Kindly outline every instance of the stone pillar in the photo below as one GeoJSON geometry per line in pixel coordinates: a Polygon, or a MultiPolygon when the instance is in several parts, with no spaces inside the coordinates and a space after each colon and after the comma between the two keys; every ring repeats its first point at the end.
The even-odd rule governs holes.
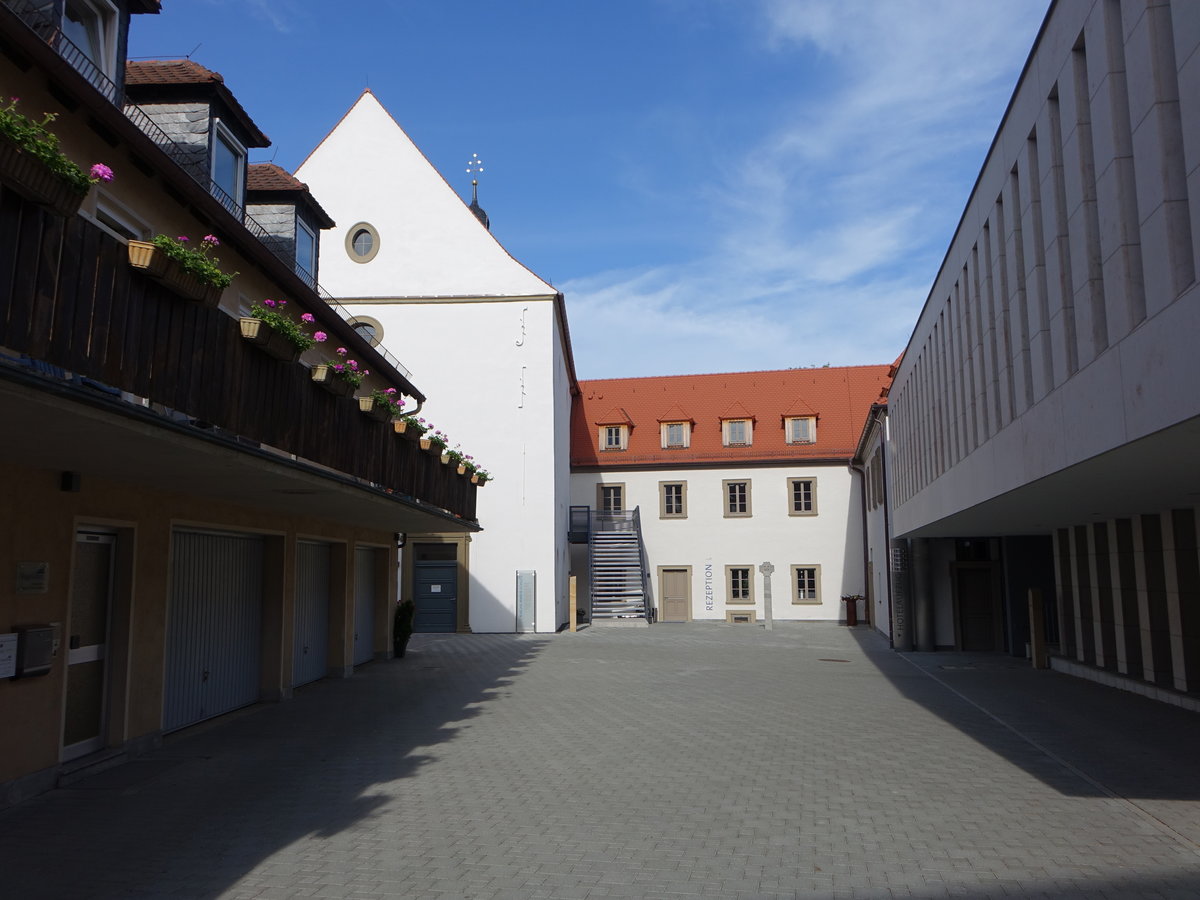
{"type": "Polygon", "coordinates": [[[917,650],[924,652],[933,652],[936,648],[933,590],[930,563],[930,551],[929,540],[917,538],[911,541],[912,604],[917,650]]]}

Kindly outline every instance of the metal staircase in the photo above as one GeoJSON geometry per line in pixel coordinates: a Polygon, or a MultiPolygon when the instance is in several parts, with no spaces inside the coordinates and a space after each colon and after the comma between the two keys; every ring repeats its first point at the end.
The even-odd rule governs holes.
{"type": "Polygon", "coordinates": [[[640,510],[616,512],[593,512],[585,507],[573,507],[570,540],[577,542],[586,542],[589,546],[589,573],[592,621],[623,620],[632,624],[638,620],[649,622],[653,614],[646,582],[646,558],[640,530],[640,510]]]}

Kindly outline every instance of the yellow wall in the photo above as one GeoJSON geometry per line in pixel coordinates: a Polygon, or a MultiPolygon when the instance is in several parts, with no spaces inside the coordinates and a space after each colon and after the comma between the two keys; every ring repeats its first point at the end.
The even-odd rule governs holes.
{"type": "MultiPolygon", "coordinates": [[[[389,597],[394,597],[396,554],[392,534],[341,525],[315,516],[288,516],[212,501],[197,495],[146,490],[135,485],[85,476],[79,493],[61,491],[58,472],[6,465],[0,472],[0,508],[9,512],[0,521],[0,633],[22,624],[60,623],[61,644],[50,675],[0,682],[0,721],[6,723],[6,739],[0,743],[0,784],[58,764],[63,714],[71,562],[77,528],[90,525],[119,529],[119,538],[129,538],[132,578],[125,597],[114,596],[112,652],[108,661],[112,690],[108,743],[114,745],[159,731],[162,717],[164,656],[171,530],[175,526],[194,526],[268,535],[264,591],[262,696],[267,699],[290,696],[295,543],[298,536],[343,544],[347,560],[356,543],[386,549],[390,577],[378,580],[377,607],[381,618],[390,614],[389,597]],[[23,560],[49,563],[49,584],[46,594],[17,594],[16,567],[23,560]],[[132,625],[128,640],[121,634],[123,611],[132,625]]],[[[331,593],[330,667],[348,667],[353,636],[353,566],[341,565],[335,573],[331,593]]],[[[377,651],[388,647],[389,631],[375,637],[377,651]]]]}

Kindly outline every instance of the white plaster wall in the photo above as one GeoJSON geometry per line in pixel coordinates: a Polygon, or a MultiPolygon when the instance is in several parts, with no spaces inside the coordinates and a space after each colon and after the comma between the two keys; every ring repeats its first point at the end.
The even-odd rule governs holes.
{"type": "Polygon", "coordinates": [[[355,303],[350,311],[379,320],[383,329],[382,344],[413,369],[415,382],[430,397],[420,414],[449,436],[452,447],[458,444],[496,478],[478,491],[477,516],[485,531],[473,536],[470,551],[470,628],[476,632],[513,632],[516,624],[516,571],[529,569],[537,572],[536,630],[552,633],[559,622],[560,595],[565,589],[565,526],[558,528],[558,509],[565,506],[565,492],[557,497],[555,471],[565,465],[566,454],[556,453],[568,424],[569,399],[561,396],[566,379],[554,377],[556,328],[552,301],[519,302],[494,300],[481,302],[355,303]]]}
{"type": "MultiPolygon", "coordinates": [[[[741,604],[726,605],[725,565],[753,566],[755,609],[759,622],[764,617],[763,578],[757,567],[766,560],[775,566],[772,585],[774,619],[837,620],[844,617],[841,595],[865,593],[859,479],[846,467],[799,466],[749,468],[587,472],[572,474],[572,504],[596,507],[597,483],[624,483],[627,509],[639,506],[656,607],[659,590],[658,567],[692,567],[691,618],[725,621],[726,610],[744,611],[751,607],[741,604]],[[791,565],[820,565],[820,605],[792,605],[791,565]],[[788,478],[816,478],[818,516],[788,516],[788,478]],[[687,481],[687,519],[659,519],[659,481],[687,481]],[[752,516],[725,519],[722,480],[750,479],[752,516]],[[711,569],[712,604],[707,603],[708,565],[711,569]]],[[[587,594],[585,556],[575,553],[581,599],[587,594]]]]}
{"type": "Polygon", "coordinates": [[[553,289],[509,255],[479,221],[374,96],[366,91],[295,173],[339,225],[324,236],[320,270],[325,287],[339,297],[524,296],[554,294],[553,289]],[[344,249],[346,236],[357,222],[369,222],[379,233],[379,251],[373,260],[364,264],[352,260],[344,249]]]}

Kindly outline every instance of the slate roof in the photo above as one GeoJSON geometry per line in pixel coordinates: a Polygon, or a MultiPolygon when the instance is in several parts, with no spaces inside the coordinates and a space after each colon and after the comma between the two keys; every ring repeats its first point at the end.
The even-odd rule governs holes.
{"type": "Polygon", "coordinates": [[[296,194],[292,201],[301,203],[309,207],[317,218],[319,227],[324,228],[334,228],[336,223],[320,205],[312,195],[307,185],[296,178],[281,167],[273,163],[250,163],[247,168],[246,188],[248,205],[265,200],[264,195],[283,195],[296,194]]]}
{"type": "Polygon", "coordinates": [[[126,62],[126,89],[133,103],[158,102],[216,96],[241,127],[243,134],[239,135],[249,147],[270,147],[270,140],[257,126],[226,85],[220,74],[188,59],[169,60],[130,60],[126,62]]]}
{"type": "Polygon", "coordinates": [[[571,463],[573,467],[613,469],[631,467],[781,463],[792,461],[848,462],[852,458],[870,408],[890,383],[889,364],[861,366],[580,381],[572,412],[571,463]],[[730,417],[731,409],[755,421],[751,446],[724,447],[722,441],[721,419],[730,417]],[[620,409],[631,421],[627,450],[599,450],[599,426],[613,423],[613,409],[620,409]],[[817,440],[810,444],[786,444],[783,419],[803,415],[817,415],[817,440]],[[689,448],[661,448],[660,421],[693,421],[689,448]]]}

